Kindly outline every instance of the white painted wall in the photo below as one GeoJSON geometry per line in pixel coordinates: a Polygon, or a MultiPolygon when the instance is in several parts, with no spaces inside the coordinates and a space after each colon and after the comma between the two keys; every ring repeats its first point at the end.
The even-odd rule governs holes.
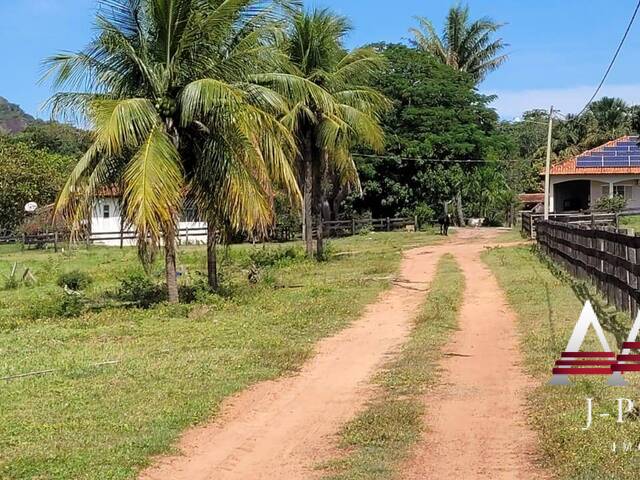
{"type": "Polygon", "coordinates": [[[554,186],[557,184],[577,180],[587,180],[591,181],[591,190],[590,201],[592,206],[603,194],[602,187],[607,186],[611,183],[615,185],[625,185],[631,187],[631,198],[628,199],[627,208],[632,209],[640,209],[640,186],[635,184],[640,183],[640,176],[628,175],[595,175],[591,176],[565,175],[560,175],[556,176],[551,176],[550,181],[551,185],[550,192],[550,212],[555,212],[554,197],[554,186]]]}
{"type": "MultiPolygon", "coordinates": [[[[93,243],[108,246],[120,246],[120,238],[112,238],[119,235],[121,228],[121,214],[120,210],[119,199],[115,198],[101,198],[96,202],[92,211],[91,224],[91,234],[93,243]],[[108,218],[105,218],[105,207],[108,208],[109,214],[108,218]]],[[[206,230],[201,230],[207,228],[207,222],[199,222],[192,221],[188,222],[180,222],[179,225],[180,232],[178,238],[179,244],[185,245],[206,244],[207,239],[206,230]],[[201,229],[196,235],[193,230],[201,229]]],[[[135,238],[129,239],[123,239],[123,246],[134,246],[137,242],[135,238]]],[[[126,232],[134,229],[124,225],[124,231],[126,232]]]]}

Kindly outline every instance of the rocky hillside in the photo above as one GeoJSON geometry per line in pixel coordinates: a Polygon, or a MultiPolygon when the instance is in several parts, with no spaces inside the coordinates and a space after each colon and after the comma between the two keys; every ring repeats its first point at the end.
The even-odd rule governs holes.
{"type": "Polygon", "coordinates": [[[27,114],[17,105],[11,103],[3,97],[0,97],[0,133],[7,133],[11,134],[23,131],[27,125],[34,121],[33,117],[27,114]]]}

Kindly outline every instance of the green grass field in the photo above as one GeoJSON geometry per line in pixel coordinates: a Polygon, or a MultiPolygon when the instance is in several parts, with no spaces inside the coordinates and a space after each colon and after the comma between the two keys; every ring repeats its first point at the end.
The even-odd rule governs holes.
{"type": "Polygon", "coordinates": [[[342,456],[324,465],[328,472],[326,478],[333,480],[355,480],[359,479],[378,480],[396,478],[398,466],[408,453],[412,445],[418,440],[423,429],[424,404],[421,397],[438,379],[440,372],[438,364],[442,356],[442,348],[458,325],[458,314],[464,290],[464,277],[453,257],[445,254],[439,262],[437,273],[429,289],[424,306],[418,315],[411,337],[398,356],[378,375],[376,382],[380,387],[377,395],[363,412],[345,426],[341,436],[342,456]]]}
{"type": "MultiPolygon", "coordinates": [[[[251,285],[247,278],[251,252],[263,247],[233,246],[223,264],[224,296],[210,295],[193,304],[171,306],[164,303],[146,310],[106,306],[73,318],[61,318],[53,307],[62,291],[55,283],[59,273],[79,268],[90,273],[94,280],[86,295],[94,304],[117,286],[122,275],[139,269],[135,249],[97,248],[60,253],[40,251],[22,252],[13,246],[0,248],[0,275],[7,275],[16,261],[20,271],[27,266],[37,278],[39,285],[0,291],[0,377],[54,369],[48,374],[0,381],[0,479],[129,479],[147,463],[149,456],[167,451],[183,429],[214,416],[223,399],[255,382],[276,377],[296,369],[309,357],[317,340],[345,327],[386,287],[399,265],[401,249],[435,242],[440,238],[428,233],[374,233],[331,242],[332,255],[329,262],[319,263],[299,257],[283,260],[261,270],[259,283],[251,285]]],[[[199,246],[180,249],[179,264],[187,279],[205,268],[204,250],[199,246]]]]}
{"type": "Polygon", "coordinates": [[[636,233],[640,233],[640,215],[634,215],[630,216],[624,216],[620,217],[619,224],[620,228],[630,228],[634,229],[636,233]]]}
{"type": "MultiPolygon", "coordinates": [[[[546,386],[554,363],[564,349],[583,305],[569,284],[553,275],[546,265],[539,260],[529,247],[490,249],[483,257],[496,275],[519,319],[519,329],[527,370],[535,379],[538,386],[528,400],[531,422],[539,432],[541,455],[540,461],[561,479],[616,480],[637,479],[640,475],[640,433],[637,414],[626,416],[624,424],[617,424],[616,399],[622,397],[639,402],[640,375],[627,375],[633,386],[626,388],[606,387],[606,378],[600,377],[573,378],[573,387],[546,386]],[[608,413],[609,417],[597,417],[589,430],[583,431],[587,417],[586,398],[593,398],[597,409],[595,414],[608,413]],[[634,446],[631,453],[612,452],[613,442],[628,442],[634,446]]],[[[621,314],[603,323],[603,327],[612,331],[620,327],[626,332],[630,326],[630,318],[621,314]]],[[[607,332],[612,348],[617,348],[612,334],[607,332]]],[[[597,345],[592,331],[589,337],[592,346],[597,345]]]]}

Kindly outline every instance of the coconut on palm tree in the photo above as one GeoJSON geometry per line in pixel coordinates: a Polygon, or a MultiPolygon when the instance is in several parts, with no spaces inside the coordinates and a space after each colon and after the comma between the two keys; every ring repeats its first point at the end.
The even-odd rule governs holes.
{"type": "Polygon", "coordinates": [[[83,116],[94,128],[94,142],[71,174],[57,201],[56,212],[79,224],[86,217],[100,186],[117,178],[123,189],[123,214],[126,221],[135,227],[142,250],[164,245],[168,294],[171,302],[179,300],[176,278],[176,222],[186,195],[191,196],[209,221],[222,220],[237,229],[263,227],[272,219],[271,194],[273,182],[280,184],[294,199],[299,192],[292,164],[296,141],[277,119],[287,113],[291,100],[259,83],[268,79],[295,100],[310,95],[304,83],[292,76],[270,75],[281,68],[282,54],[274,45],[280,2],[253,0],[102,0],[96,22],[98,33],[92,42],[81,52],[59,54],[46,61],[55,88],[70,90],[52,96],[51,104],[54,115],[72,112],[83,116]]]}
{"type": "Polygon", "coordinates": [[[348,52],[343,45],[344,38],[351,28],[347,19],[326,9],[318,9],[308,12],[301,11],[293,15],[284,47],[293,65],[293,74],[305,79],[327,93],[327,102],[319,103],[311,94],[295,103],[282,121],[295,135],[299,150],[299,163],[304,205],[304,233],[307,252],[310,256],[313,252],[312,219],[315,215],[318,232],[317,255],[322,256],[322,207],[325,199],[323,181],[327,179],[329,171],[341,182],[360,188],[357,170],[349,150],[357,144],[365,145],[375,150],[383,149],[383,133],[380,123],[380,116],[390,103],[385,97],[367,85],[368,81],[384,64],[382,57],[371,48],[361,48],[348,52]]]}
{"type": "Polygon", "coordinates": [[[457,6],[450,8],[441,36],[430,21],[423,17],[417,17],[420,27],[409,30],[413,35],[413,42],[416,47],[429,53],[442,62],[457,70],[467,72],[477,82],[482,81],[488,73],[496,69],[508,59],[507,55],[500,53],[508,46],[501,38],[495,39],[494,35],[503,25],[485,17],[471,22],[468,6],[457,6]]]}

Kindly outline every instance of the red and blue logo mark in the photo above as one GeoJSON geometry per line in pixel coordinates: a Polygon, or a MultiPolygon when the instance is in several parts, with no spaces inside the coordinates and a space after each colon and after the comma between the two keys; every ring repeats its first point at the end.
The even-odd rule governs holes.
{"type": "Polygon", "coordinates": [[[591,303],[587,301],[575,326],[566,348],[552,370],[553,376],[549,385],[570,385],[569,375],[601,375],[608,376],[608,386],[626,386],[627,382],[623,379],[623,374],[627,372],[640,372],[640,343],[637,339],[640,329],[640,312],[638,315],[630,331],[626,342],[622,343],[622,351],[618,354],[612,351],[591,303]],[[602,349],[601,351],[580,351],[583,343],[590,327],[593,327],[602,349]]]}

